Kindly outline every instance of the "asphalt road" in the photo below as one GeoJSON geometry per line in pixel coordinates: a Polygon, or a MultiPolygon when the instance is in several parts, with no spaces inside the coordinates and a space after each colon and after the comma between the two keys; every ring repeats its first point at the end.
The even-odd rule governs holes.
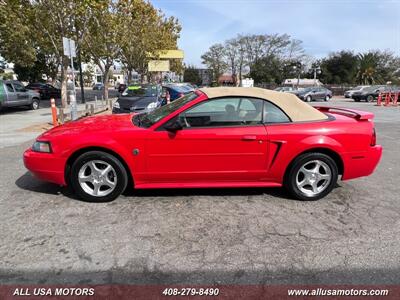
{"type": "Polygon", "coordinates": [[[105,283],[154,284],[213,284],[217,283],[232,284],[324,284],[400,284],[400,170],[398,166],[400,143],[400,108],[376,107],[370,104],[341,100],[333,102],[337,105],[375,111],[378,142],[384,146],[383,158],[376,172],[370,177],[340,183],[328,197],[316,202],[303,202],[291,200],[279,189],[160,190],[131,193],[109,203],[92,204],[76,200],[68,189],[39,181],[26,172],[21,159],[23,150],[30,145],[31,141],[1,149],[0,193],[0,284],[23,283],[55,284],[60,283],[100,284],[105,283]]]}

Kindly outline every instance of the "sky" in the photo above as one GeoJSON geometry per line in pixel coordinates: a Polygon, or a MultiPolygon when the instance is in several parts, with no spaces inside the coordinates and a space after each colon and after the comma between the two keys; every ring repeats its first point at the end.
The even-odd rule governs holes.
{"type": "Polygon", "coordinates": [[[185,53],[185,63],[201,67],[201,56],[213,43],[220,43],[239,34],[288,34],[293,38],[302,40],[306,53],[316,58],[321,58],[332,52],[343,50],[351,50],[355,52],[362,52],[374,49],[389,50],[400,56],[400,0],[362,0],[262,0],[149,0],[155,7],[161,9],[166,16],[176,16],[182,26],[181,36],[177,44],[185,53]]]}

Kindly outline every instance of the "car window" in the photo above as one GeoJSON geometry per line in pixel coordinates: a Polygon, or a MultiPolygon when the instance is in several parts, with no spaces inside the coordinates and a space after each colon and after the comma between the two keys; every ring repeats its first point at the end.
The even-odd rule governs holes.
{"type": "Polygon", "coordinates": [[[179,115],[179,119],[183,126],[188,128],[195,127],[216,127],[233,126],[256,125],[262,123],[262,118],[263,100],[247,98],[221,98],[207,101],[187,110],[179,115]]]}
{"type": "Polygon", "coordinates": [[[6,83],[6,88],[8,92],[14,92],[14,90],[11,84],[10,83],[6,83]]]}
{"type": "Polygon", "coordinates": [[[23,85],[18,83],[13,83],[14,88],[16,92],[25,92],[25,89],[23,85]]]}
{"type": "Polygon", "coordinates": [[[264,123],[270,123],[268,124],[275,123],[284,123],[291,122],[290,118],[278,107],[272,103],[268,101],[264,101],[264,123]]]}

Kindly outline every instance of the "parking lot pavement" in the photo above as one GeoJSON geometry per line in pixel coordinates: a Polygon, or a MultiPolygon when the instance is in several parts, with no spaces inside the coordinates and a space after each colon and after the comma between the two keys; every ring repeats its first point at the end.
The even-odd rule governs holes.
{"type": "Polygon", "coordinates": [[[36,283],[45,284],[68,283],[93,284],[109,283],[196,284],[230,283],[245,284],[297,283],[308,284],[400,284],[400,215],[399,186],[400,170],[397,165],[400,146],[400,128],[399,108],[374,106],[370,104],[339,100],[333,104],[372,111],[376,114],[377,141],[384,146],[383,158],[377,170],[372,176],[348,182],[339,182],[338,186],[327,198],[314,202],[291,201],[280,189],[161,190],[130,193],[110,203],[91,204],[76,200],[68,189],[39,181],[31,177],[23,167],[21,155],[30,142],[1,149],[0,198],[0,210],[2,214],[0,221],[0,283],[36,283]]]}

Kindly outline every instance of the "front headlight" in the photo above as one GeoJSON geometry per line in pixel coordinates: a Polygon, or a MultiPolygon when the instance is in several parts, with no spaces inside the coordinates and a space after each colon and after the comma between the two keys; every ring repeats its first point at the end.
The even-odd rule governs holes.
{"type": "Polygon", "coordinates": [[[113,105],[113,107],[119,109],[120,107],[120,106],[119,102],[115,102],[113,105]]]}
{"type": "Polygon", "coordinates": [[[151,102],[153,103],[148,104],[147,109],[151,110],[156,108],[157,107],[157,103],[155,102],[151,102]]]}
{"type": "Polygon", "coordinates": [[[32,146],[32,151],[39,152],[47,153],[51,153],[51,146],[49,142],[37,141],[36,140],[32,146]]]}

